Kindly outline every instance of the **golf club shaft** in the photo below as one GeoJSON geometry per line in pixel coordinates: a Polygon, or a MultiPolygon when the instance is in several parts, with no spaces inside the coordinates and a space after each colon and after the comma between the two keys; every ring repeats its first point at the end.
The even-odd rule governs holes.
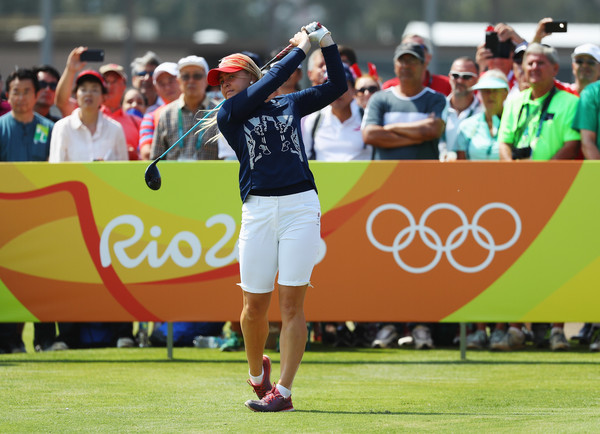
{"type": "MultiPolygon", "coordinates": [[[[225,100],[224,100],[219,103],[204,116],[174,143],[154,161],[157,161],[161,159],[167,154],[189,134],[193,130],[199,126],[211,113],[217,109],[223,104],[225,100]]],[[[275,56],[259,69],[263,70],[276,61],[280,60],[288,54],[294,47],[294,45],[290,44],[282,50],[275,56]]]]}
{"type": "Polygon", "coordinates": [[[167,154],[178,144],[188,135],[204,121],[208,116],[216,110],[223,104],[225,100],[219,102],[216,106],[207,113],[194,125],[184,134],[175,142],[164,152],[155,160],[157,161],[161,159],[167,154]]]}
{"type": "MultiPolygon", "coordinates": [[[[260,68],[261,72],[273,63],[280,60],[288,54],[294,47],[292,44],[290,44],[282,50],[264,65],[260,68]]],[[[317,28],[321,27],[320,23],[317,28]]]]}
{"type": "Polygon", "coordinates": [[[273,63],[276,61],[280,60],[288,54],[294,47],[292,44],[290,44],[282,50],[264,65],[259,69],[262,71],[268,67],[273,63]]]}

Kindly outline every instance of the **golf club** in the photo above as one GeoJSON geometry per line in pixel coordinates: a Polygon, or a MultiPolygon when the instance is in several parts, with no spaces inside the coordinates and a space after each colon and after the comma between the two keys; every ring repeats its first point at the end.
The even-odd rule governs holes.
{"type": "Polygon", "coordinates": [[[157,167],[158,162],[170,151],[186,137],[192,131],[196,128],[209,116],[223,104],[226,101],[224,100],[219,103],[212,109],[209,111],[194,125],[174,143],[164,152],[151,163],[147,168],[145,172],[145,181],[149,188],[153,190],[158,190],[161,186],[161,178],[160,173],[157,167]]]}
{"type": "MultiPolygon", "coordinates": [[[[261,70],[262,71],[268,67],[273,63],[280,60],[288,54],[294,47],[291,43],[288,46],[283,49],[270,60],[260,68],[261,70]]],[[[317,23],[316,27],[315,25],[315,30],[318,29],[322,27],[320,23],[317,23]]]]}
{"type": "MultiPolygon", "coordinates": [[[[225,101],[224,99],[212,109],[206,113],[203,117],[184,134],[164,152],[151,163],[147,168],[145,172],[145,181],[148,187],[153,190],[159,190],[161,186],[161,176],[157,166],[158,162],[162,159],[193,130],[197,128],[203,121],[222,105],[225,101]]],[[[294,47],[292,44],[290,44],[282,50],[264,65],[259,69],[262,71],[276,61],[280,60],[288,54],[294,47]]],[[[319,23],[317,28],[321,28],[319,23]]]]}

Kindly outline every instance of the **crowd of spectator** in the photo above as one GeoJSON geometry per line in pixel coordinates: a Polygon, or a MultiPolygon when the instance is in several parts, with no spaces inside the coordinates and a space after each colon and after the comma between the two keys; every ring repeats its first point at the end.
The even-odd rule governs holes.
{"type": "MultiPolygon", "coordinates": [[[[556,49],[541,42],[548,34],[544,25],[553,19],[543,18],[530,41],[503,22],[488,29],[508,51],[502,52],[484,43],[454,60],[447,74],[435,74],[428,69],[434,52],[429,40],[422,35],[406,34],[392,55],[395,77],[384,82],[370,62],[363,73],[353,48],[340,45],[349,90],[329,106],[302,119],[302,132],[307,155],[320,161],[383,160],[438,160],[446,165],[458,160],[515,160],[600,159],[600,47],[589,43],[575,47],[571,56],[573,83],[558,82],[559,61],[556,49]]],[[[6,77],[5,92],[0,100],[0,161],[93,161],[155,159],[195,123],[201,113],[214,107],[222,97],[218,89],[207,86],[209,66],[204,58],[193,55],[163,62],[153,51],[135,59],[129,67],[111,63],[93,70],[81,58],[87,47],[76,47],[71,51],[62,74],[52,65],[18,68],[6,77]]],[[[417,349],[434,348],[436,344],[456,343],[457,330],[436,324],[357,324],[348,322],[315,325],[315,338],[331,345],[389,347],[413,344],[417,349]]],[[[131,347],[148,342],[133,334],[132,323],[35,323],[34,346],[37,351],[103,346],[131,347]]],[[[468,348],[504,350],[522,349],[529,342],[555,350],[566,350],[571,346],[564,333],[564,324],[469,324],[468,348]]],[[[236,157],[225,141],[216,129],[187,136],[181,147],[168,154],[169,160],[228,160],[236,157]]],[[[0,352],[24,352],[21,323],[0,324],[0,352]]],[[[208,333],[219,334],[223,323],[179,323],[184,345],[192,345],[192,335],[208,333]]],[[[312,86],[325,82],[325,62],[319,49],[308,57],[306,72],[312,86]]],[[[600,351],[600,331],[594,324],[586,324],[575,338],[589,345],[591,351],[600,351]]],[[[277,92],[285,94],[299,90],[303,72],[300,68],[277,92]]],[[[225,343],[224,348],[240,346],[237,323],[232,324],[232,340],[225,343]]],[[[164,346],[164,326],[156,324],[157,335],[149,341],[164,346]]],[[[263,64],[255,53],[245,52],[259,64],[263,64]]]]}

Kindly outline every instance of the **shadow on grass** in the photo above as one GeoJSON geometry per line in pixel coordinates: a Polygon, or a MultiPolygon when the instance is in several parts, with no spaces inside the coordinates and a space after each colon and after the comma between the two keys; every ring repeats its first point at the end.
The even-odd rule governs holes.
{"type": "Polygon", "coordinates": [[[326,411],[328,410],[309,410],[295,409],[294,412],[299,413],[325,414],[340,415],[370,415],[411,416],[464,416],[468,417],[473,416],[497,416],[493,414],[485,414],[480,412],[468,413],[458,413],[426,412],[413,412],[391,411],[387,410],[379,411],[358,411],[336,410],[326,411]]]}
{"type": "MultiPolygon", "coordinates": [[[[472,359],[461,360],[458,353],[456,360],[422,360],[416,359],[406,360],[372,359],[373,353],[358,353],[354,359],[340,360],[312,360],[306,356],[302,362],[303,365],[335,365],[339,366],[358,365],[402,366],[421,365],[429,365],[434,366],[438,365],[457,366],[463,365],[514,366],[571,366],[600,365],[600,356],[595,360],[552,360],[548,359],[532,360],[482,360],[472,359]]],[[[217,354],[214,358],[192,357],[176,357],[172,359],[165,358],[124,358],[120,356],[95,356],[89,353],[84,357],[79,358],[75,353],[70,357],[37,358],[29,356],[24,359],[22,354],[13,358],[9,354],[6,358],[0,357],[0,367],[14,366],[21,364],[49,364],[70,363],[74,364],[97,363],[152,364],[248,364],[242,352],[239,358],[233,359],[219,358],[217,354]]],[[[271,355],[272,361],[275,365],[280,363],[277,353],[271,355]]],[[[391,357],[389,351],[384,357],[391,357]]],[[[398,355],[406,355],[399,352],[398,355]]]]}

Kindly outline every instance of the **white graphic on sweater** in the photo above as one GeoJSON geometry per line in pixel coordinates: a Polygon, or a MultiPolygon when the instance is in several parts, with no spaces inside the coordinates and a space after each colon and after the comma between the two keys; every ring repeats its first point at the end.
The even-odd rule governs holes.
{"type": "Polygon", "coordinates": [[[249,119],[247,124],[244,126],[244,130],[249,153],[251,171],[254,167],[254,164],[264,156],[271,156],[271,151],[267,145],[266,137],[271,125],[271,123],[279,134],[282,145],[281,152],[291,152],[297,155],[303,161],[298,132],[292,125],[293,116],[289,115],[285,115],[276,117],[266,116],[262,116],[249,119]]]}

